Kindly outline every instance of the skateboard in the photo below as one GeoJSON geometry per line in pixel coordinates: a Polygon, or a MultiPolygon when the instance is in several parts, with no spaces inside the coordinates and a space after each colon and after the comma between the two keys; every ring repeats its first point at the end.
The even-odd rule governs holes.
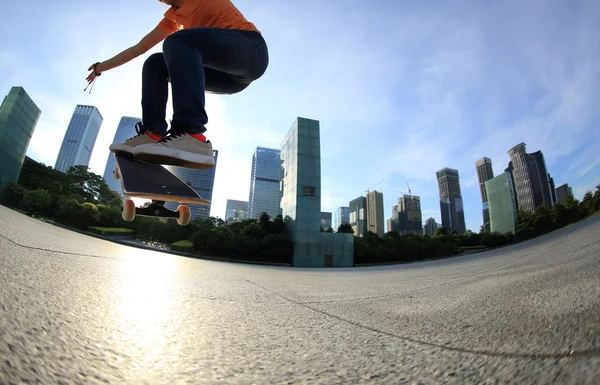
{"type": "Polygon", "coordinates": [[[199,196],[195,190],[169,171],[162,165],[143,162],[135,159],[130,155],[114,154],[116,161],[116,167],[113,172],[114,177],[120,181],[123,194],[127,197],[150,199],[150,203],[140,207],[136,207],[133,199],[126,199],[123,204],[122,217],[125,221],[133,221],[136,215],[154,217],[176,219],[179,225],[188,225],[191,219],[191,213],[188,204],[211,205],[210,201],[199,196]],[[167,202],[176,202],[180,204],[174,212],[163,205],[167,202]]]}

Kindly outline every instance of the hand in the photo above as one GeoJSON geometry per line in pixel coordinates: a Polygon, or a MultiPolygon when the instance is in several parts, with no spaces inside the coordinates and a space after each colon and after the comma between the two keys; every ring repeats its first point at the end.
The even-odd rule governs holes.
{"type": "Polygon", "coordinates": [[[101,73],[98,67],[99,67],[99,63],[93,63],[88,69],[88,71],[92,71],[88,76],[86,79],[89,85],[96,77],[97,77],[101,75],[101,73]]]}

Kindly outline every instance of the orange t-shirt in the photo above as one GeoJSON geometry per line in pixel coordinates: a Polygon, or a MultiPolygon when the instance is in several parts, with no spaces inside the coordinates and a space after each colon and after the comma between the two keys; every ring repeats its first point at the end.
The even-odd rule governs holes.
{"type": "Polygon", "coordinates": [[[172,7],[164,14],[164,17],[158,25],[162,29],[172,32],[188,28],[201,28],[206,27],[232,29],[261,32],[251,22],[247,21],[241,13],[230,0],[185,0],[184,4],[179,9],[172,7]]]}

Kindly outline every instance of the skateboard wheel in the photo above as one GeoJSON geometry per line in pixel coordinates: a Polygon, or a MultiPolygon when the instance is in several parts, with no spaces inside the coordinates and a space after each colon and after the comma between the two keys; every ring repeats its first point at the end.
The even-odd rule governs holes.
{"type": "Polygon", "coordinates": [[[116,167],[113,171],[113,175],[114,179],[119,179],[120,177],[119,173],[117,168],[116,167]]]}
{"type": "Polygon", "coordinates": [[[135,204],[132,199],[128,199],[124,201],[123,205],[122,216],[123,220],[127,221],[129,222],[134,220],[135,216],[136,209],[135,204]]]}
{"type": "Polygon", "coordinates": [[[181,206],[178,206],[177,211],[179,213],[179,217],[177,219],[178,224],[183,226],[188,225],[191,219],[191,212],[188,206],[183,205],[179,205],[181,206]]]}

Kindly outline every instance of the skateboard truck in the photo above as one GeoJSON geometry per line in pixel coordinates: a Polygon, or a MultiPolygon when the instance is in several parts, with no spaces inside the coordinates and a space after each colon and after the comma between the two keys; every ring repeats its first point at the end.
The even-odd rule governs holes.
{"type": "Polygon", "coordinates": [[[191,217],[191,211],[187,205],[182,205],[178,206],[176,212],[165,207],[164,208],[165,201],[153,200],[141,207],[136,207],[132,199],[126,199],[123,204],[122,211],[122,218],[126,221],[133,221],[136,215],[140,216],[166,218],[172,218],[177,220],[178,224],[183,225],[189,224],[191,217]]]}

